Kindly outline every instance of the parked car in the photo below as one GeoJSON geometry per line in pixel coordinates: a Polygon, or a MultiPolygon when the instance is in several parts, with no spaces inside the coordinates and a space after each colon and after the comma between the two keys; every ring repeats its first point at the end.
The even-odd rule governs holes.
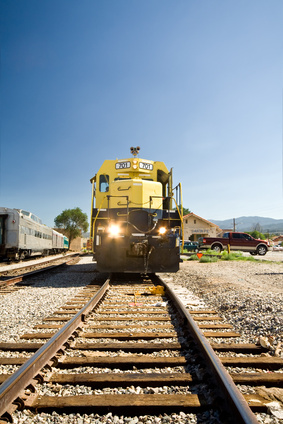
{"type": "Polygon", "coordinates": [[[270,249],[269,242],[265,241],[266,240],[255,239],[248,234],[239,232],[225,232],[222,237],[203,237],[199,238],[199,243],[200,249],[211,249],[217,252],[220,252],[225,249],[228,249],[228,244],[231,250],[236,250],[250,252],[251,255],[265,255],[270,249]]]}
{"type": "Polygon", "coordinates": [[[199,246],[198,242],[189,241],[185,241],[184,244],[183,249],[189,251],[193,251],[197,252],[199,250],[199,246]]]}
{"type": "Polygon", "coordinates": [[[283,251],[283,246],[281,245],[274,245],[273,247],[273,251],[283,251]]]}

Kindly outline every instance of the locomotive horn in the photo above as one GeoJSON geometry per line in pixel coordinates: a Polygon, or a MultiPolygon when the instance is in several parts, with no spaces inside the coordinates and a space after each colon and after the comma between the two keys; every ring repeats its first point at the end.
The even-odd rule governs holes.
{"type": "Polygon", "coordinates": [[[140,148],[138,145],[135,149],[135,147],[131,147],[130,149],[131,153],[135,156],[139,153],[140,148]]]}

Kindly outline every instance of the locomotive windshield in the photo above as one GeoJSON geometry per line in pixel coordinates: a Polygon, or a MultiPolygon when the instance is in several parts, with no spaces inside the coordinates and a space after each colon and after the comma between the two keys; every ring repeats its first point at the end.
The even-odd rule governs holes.
{"type": "Polygon", "coordinates": [[[99,188],[100,192],[105,192],[109,191],[109,175],[103,174],[104,175],[100,175],[99,184],[99,188]]]}

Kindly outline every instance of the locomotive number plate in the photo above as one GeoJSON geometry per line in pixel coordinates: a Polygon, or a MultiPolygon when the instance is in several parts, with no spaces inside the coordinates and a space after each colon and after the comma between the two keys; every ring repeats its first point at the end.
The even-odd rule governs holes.
{"type": "Polygon", "coordinates": [[[151,163],[147,163],[141,162],[139,164],[140,169],[149,170],[153,170],[153,165],[151,163]]]}
{"type": "Polygon", "coordinates": [[[118,169],[125,169],[130,168],[131,165],[130,162],[126,161],[128,162],[119,162],[115,164],[115,168],[118,169]]]}

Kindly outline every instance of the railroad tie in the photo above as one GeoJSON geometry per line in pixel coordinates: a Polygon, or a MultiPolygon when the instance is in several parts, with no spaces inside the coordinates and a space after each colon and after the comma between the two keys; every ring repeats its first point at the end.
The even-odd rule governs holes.
{"type": "Polygon", "coordinates": [[[91,395],[80,395],[63,397],[55,396],[32,396],[25,402],[26,406],[38,411],[43,410],[48,410],[61,409],[81,410],[85,411],[89,408],[92,412],[94,407],[98,411],[109,411],[109,407],[112,410],[130,411],[135,410],[139,413],[153,413],[156,407],[159,412],[161,407],[163,411],[168,411],[168,408],[175,411],[177,410],[182,411],[189,409],[191,411],[195,409],[198,410],[209,407],[211,404],[200,395],[190,394],[172,394],[168,395],[158,394],[125,394],[121,395],[117,394],[113,395],[104,394],[103,396],[91,395]]]}

